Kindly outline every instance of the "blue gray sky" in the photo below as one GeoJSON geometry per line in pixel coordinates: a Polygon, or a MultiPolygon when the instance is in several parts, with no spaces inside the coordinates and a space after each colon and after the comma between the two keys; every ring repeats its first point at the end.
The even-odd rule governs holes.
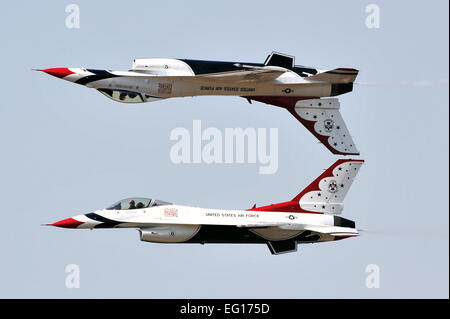
{"type": "Polygon", "coordinates": [[[449,266],[449,176],[448,1],[375,1],[380,9],[380,29],[368,29],[365,24],[368,1],[229,1],[222,2],[200,1],[127,1],[126,5],[114,5],[106,1],[75,1],[80,9],[80,29],[66,29],[66,3],[59,1],[36,2],[17,1],[5,3],[0,13],[2,77],[0,81],[3,92],[0,104],[0,170],[1,226],[0,298],[419,298],[448,298],[449,266]],[[117,104],[94,91],[34,71],[30,69],[65,66],[127,70],[135,57],[163,57],[260,62],[273,50],[295,55],[297,64],[326,68],[351,67],[361,70],[353,92],[340,97],[343,117],[366,162],[346,198],[343,216],[356,221],[359,228],[368,230],[359,237],[337,242],[300,246],[297,253],[272,256],[265,245],[166,245],[141,242],[135,229],[80,231],[39,226],[46,223],[102,208],[127,196],[146,196],[186,205],[240,209],[289,200],[337,159],[285,110],[235,97],[206,97],[175,99],[138,105],[117,104]],[[231,128],[278,128],[279,170],[273,175],[259,175],[258,164],[173,164],[169,159],[171,130],[177,127],[191,128],[194,119],[201,120],[204,127],[231,128]],[[67,264],[80,266],[80,288],[69,289],[65,286],[67,264]],[[365,269],[371,263],[380,268],[380,288],[367,289],[365,269]]]}

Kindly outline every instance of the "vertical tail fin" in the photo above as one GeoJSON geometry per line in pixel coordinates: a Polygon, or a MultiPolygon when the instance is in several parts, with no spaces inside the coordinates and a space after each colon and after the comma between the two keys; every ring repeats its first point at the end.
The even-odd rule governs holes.
{"type": "Polygon", "coordinates": [[[290,201],[259,207],[254,206],[247,211],[262,211],[285,212],[312,213],[317,213],[340,214],[343,209],[343,201],[351,185],[361,166],[364,162],[363,160],[345,159],[338,160],[295,197],[290,201]]]}
{"type": "Polygon", "coordinates": [[[301,210],[318,213],[340,214],[343,209],[343,201],[349,189],[361,166],[364,162],[363,160],[345,159],[338,160],[301,192],[297,196],[292,199],[292,202],[298,202],[301,210]]]}

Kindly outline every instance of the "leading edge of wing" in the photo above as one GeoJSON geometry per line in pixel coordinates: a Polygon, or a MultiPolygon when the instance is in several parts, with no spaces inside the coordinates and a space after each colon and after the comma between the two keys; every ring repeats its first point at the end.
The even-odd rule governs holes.
{"type": "Polygon", "coordinates": [[[194,82],[245,82],[256,81],[260,82],[273,81],[289,70],[279,67],[257,67],[245,66],[246,69],[235,71],[220,72],[197,75],[176,75],[172,76],[164,75],[152,74],[145,72],[127,71],[129,72],[115,72],[115,75],[140,78],[157,78],[160,80],[171,80],[169,81],[177,80],[194,82]]]}
{"type": "Polygon", "coordinates": [[[287,71],[286,69],[279,67],[258,67],[242,66],[247,68],[247,69],[235,71],[223,72],[206,74],[198,75],[193,78],[196,80],[202,80],[213,81],[215,80],[223,82],[230,82],[253,81],[272,81],[276,79],[287,71]]]}

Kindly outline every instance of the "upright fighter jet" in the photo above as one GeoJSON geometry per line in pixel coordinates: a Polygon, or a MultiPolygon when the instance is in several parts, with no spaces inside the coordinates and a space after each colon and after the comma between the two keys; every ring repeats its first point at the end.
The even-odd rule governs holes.
{"type": "Polygon", "coordinates": [[[238,243],[242,244],[259,243],[266,244],[273,255],[297,251],[297,243],[310,243],[334,241],[359,235],[354,222],[339,216],[343,209],[343,201],[351,185],[363,162],[363,160],[341,159],[337,161],[290,201],[259,207],[254,206],[250,209],[240,210],[209,209],[177,205],[158,200],[146,198],[130,198],[119,201],[107,208],[65,219],[48,225],[66,228],[86,229],[109,228],[138,228],[141,241],[161,243],[238,243]]]}
{"type": "Polygon", "coordinates": [[[324,70],[296,65],[293,56],[272,52],[263,63],[224,62],[182,59],[156,58],[135,59],[130,71],[113,71],[79,68],[51,68],[39,70],[62,79],[96,89],[107,97],[119,102],[128,103],[141,103],[176,97],[187,97],[207,95],[216,95],[239,96],[245,98],[250,102],[257,101],[285,108],[334,154],[349,155],[360,155],[339,112],[340,104],[337,98],[325,98],[339,95],[352,91],[354,81],[359,71],[351,68],[339,68],[331,70],[324,70]]]}

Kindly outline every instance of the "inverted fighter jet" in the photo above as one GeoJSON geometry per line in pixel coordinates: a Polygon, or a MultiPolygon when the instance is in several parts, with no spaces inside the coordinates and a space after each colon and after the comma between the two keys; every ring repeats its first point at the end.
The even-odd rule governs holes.
{"type": "Polygon", "coordinates": [[[79,68],[52,68],[39,70],[59,78],[95,89],[114,101],[126,103],[141,103],[176,97],[187,97],[209,95],[241,96],[250,102],[257,101],[285,108],[334,154],[351,155],[360,155],[339,112],[340,104],[337,98],[325,98],[343,94],[352,91],[354,81],[359,71],[351,68],[339,68],[331,70],[325,70],[295,65],[293,56],[274,52],[269,55],[264,63],[225,62],[182,59],[154,58],[135,59],[130,71],[113,71],[79,68]]]}
{"type": "Polygon", "coordinates": [[[122,200],[104,209],[62,220],[48,225],[66,228],[86,229],[109,228],[138,228],[141,241],[160,243],[238,243],[242,244],[257,243],[267,244],[272,254],[278,254],[297,251],[297,244],[334,241],[359,235],[354,221],[337,216],[343,211],[343,201],[351,185],[363,162],[362,160],[339,159],[308,186],[290,201],[264,206],[243,210],[210,209],[177,205],[158,200],[146,198],[130,198],[122,200]]]}

